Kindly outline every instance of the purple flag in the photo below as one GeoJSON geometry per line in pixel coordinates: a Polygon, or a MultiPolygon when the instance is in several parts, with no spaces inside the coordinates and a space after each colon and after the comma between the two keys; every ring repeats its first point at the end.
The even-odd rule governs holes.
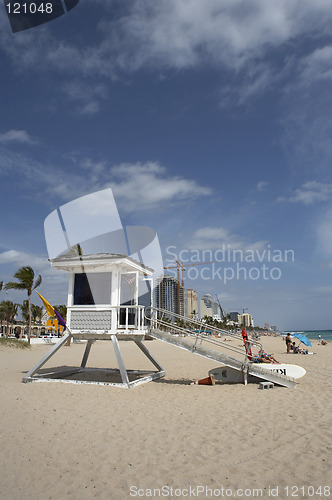
{"type": "Polygon", "coordinates": [[[64,320],[56,310],[54,308],[54,312],[56,316],[58,319],[59,324],[64,327],[64,332],[66,329],[66,322],[64,320]]]}

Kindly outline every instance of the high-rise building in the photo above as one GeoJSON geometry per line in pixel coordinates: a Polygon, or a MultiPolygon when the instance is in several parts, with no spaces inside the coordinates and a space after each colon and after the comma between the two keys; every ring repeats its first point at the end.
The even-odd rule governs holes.
{"type": "Polygon", "coordinates": [[[170,311],[177,314],[184,315],[184,289],[178,282],[175,278],[169,275],[165,275],[165,276],[157,280],[157,285],[155,291],[155,299],[156,307],[170,311]]]}
{"type": "Polygon", "coordinates": [[[242,326],[247,327],[252,327],[254,326],[254,322],[253,318],[251,314],[243,314],[239,315],[239,322],[242,326]]]}
{"type": "Polygon", "coordinates": [[[198,310],[197,293],[195,290],[191,289],[184,289],[184,315],[192,319],[198,317],[198,310]]]}
{"type": "Polygon", "coordinates": [[[239,323],[239,319],[240,313],[238,312],[231,312],[229,313],[230,319],[230,320],[236,323],[239,323]]]}
{"type": "Polygon", "coordinates": [[[220,315],[220,308],[217,302],[213,301],[212,298],[210,294],[206,294],[204,295],[203,295],[200,301],[200,317],[203,318],[206,316],[221,320],[220,315]]]}

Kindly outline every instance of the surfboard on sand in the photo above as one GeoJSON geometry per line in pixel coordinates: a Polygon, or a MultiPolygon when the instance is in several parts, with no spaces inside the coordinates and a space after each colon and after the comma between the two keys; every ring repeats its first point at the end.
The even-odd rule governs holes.
{"type": "MultiPolygon", "coordinates": [[[[276,373],[297,379],[305,375],[306,370],[300,366],[288,364],[276,364],[258,363],[254,363],[250,366],[258,367],[265,370],[270,371],[276,372],[276,373]]],[[[213,375],[215,380],[220,382],[227,383],[243,383],[243,373],[240,371],[230,367],[221,365],[209,371],[209,376],[213,375]]],[[[255,381],[258,379],[253,375],[249,375],[248,381],[255,381]]]]}
{"type": "Polygon", "coordinates": [[[290,377],[297,379],[302,377],[306,374],[306,370],[303,368],[297,365],[289,364],[278,364],[270,363],[272,364],[262,363],[253,363],[252,366],[256,366],[262,369],[265,369],[271,371],[290,377]]]}

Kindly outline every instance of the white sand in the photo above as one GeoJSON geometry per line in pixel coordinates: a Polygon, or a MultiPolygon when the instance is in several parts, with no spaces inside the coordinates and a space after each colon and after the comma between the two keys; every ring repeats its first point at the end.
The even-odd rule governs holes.
{"type": "MultiPolygon", "coordinates": [[[[278,361],[302,365],[308,372],[295,389],[276,387],[272,390],[258,390],[258,384],[202,386],[188,384],[193,380],[205,377],[209,369],[216,367],[216,363],[158,341],[150,342],[146,345],[168,372],[165,378],[129,390],[105,386],[52,383],[21,383],[22,376],[48,350],[50,346],[34,346],[28,351],[0,348],[1,433],[0,498],[5,500],[88,499],[128,499],[141,488],[136,498],[189,498],[191,485],[193,498],[197,486],[214,489],[232,489],[232,498],[241,498],[236,489],[262,489],[263,495],[257,494],[256,498],[273,498],[269,489],[279,487],[277,499],[286,499],[293,491],[292,486],[304,486],[297,498],[328,498],[328,489],[319,496],[306,488],[331,485],[332,453],[331,343],[325,346],[312,345],[317,355],[287,355],[281,338],[262,338],[265,351],[274,353],[278,361]],[[168,487],[160,497],[149,490],[168,487]]],[[[84,345],[73,345],[61,349],[51,362],[52,366],[73,364],[73,358],[81,359],[84,345]]],[[[92,347],[90,361],[93,366],[110,367],[111,350],[106,342],[98,342],[92,347]]],[[[133,343],[120,343],[128,368],[145,368],[147,364],[133,343]]],[[[208,490],[195,498],[219,498],[208,490]]]]}

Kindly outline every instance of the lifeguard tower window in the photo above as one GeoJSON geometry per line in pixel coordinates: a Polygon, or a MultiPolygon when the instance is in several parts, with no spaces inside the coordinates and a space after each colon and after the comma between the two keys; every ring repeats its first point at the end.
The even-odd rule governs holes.
{"type": "MultiPolygon", "coordinates": [[[[137,294],[136,290],[137,284],[137,277],[136,273],[121,273],[120,299],[120,306],[129,306],[137,304],[137,294]]],[[[134,308],[128,308],[120,307],[120,325],[128,324],[130,326],[134,326],[136,323],[136,316],[137,310],[134,308]]]]}
{"type": "Polygon", "coordinates": [[[88,274],[84,273],[76,273],[74,279],[74,298],[73,305],[91,305],[110,304],[111,298],[111,281],[112,273],[89,273],[88,274]]]}

